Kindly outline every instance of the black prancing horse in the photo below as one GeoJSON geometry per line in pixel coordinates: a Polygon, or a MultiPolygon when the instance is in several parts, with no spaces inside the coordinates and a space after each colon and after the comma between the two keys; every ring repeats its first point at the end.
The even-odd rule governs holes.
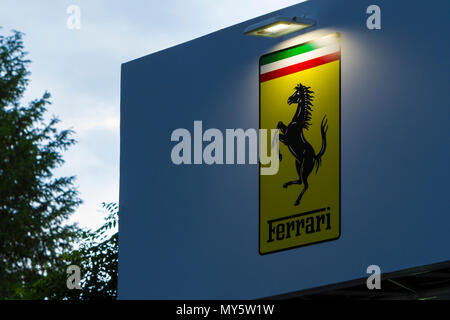
{"type": "MultiPolygon", "coordinates": [[[[317,165],[316,174],[321,163],[321,158],[325,152],[326,148],[326,133],[328,129],[327,121],[324,116],[321,123],[322,147],[320,152],[316,155],[314,150],[310,143],[305,139],[303,129],[309,130],[312,108],[313,91],[308,87],[298,84],[295,88],[295,93],[288,98],[287,103],[290,105],[297,102],[297,110],[292,120],[287,127],[280,121],[276,127],[282,132],[279,135],[279,140],[288,147],[290,151],[296,159],[295,165],[298,173],[299,179],[285,183],[282,187],[286,188],[291,185],[296,184],[300,185],[303,183],[304,187],[297,199],[294,205],[298,206],[305,192],[308,188],[308,182],[307,180],[315,165],[317,165]]],[[[280,161],[283,159],[280,153],[280,161]]]]}

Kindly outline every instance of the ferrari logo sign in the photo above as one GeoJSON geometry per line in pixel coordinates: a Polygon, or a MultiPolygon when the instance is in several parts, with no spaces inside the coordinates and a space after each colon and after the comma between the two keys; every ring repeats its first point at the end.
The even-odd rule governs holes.
{"type": "Polygon", "coordinates": [[[278,129],[278,134],[279,148],[280,163],[278,173],[274,175],[260,175],[259,198],[259,252],[265,254],[337,239],[340,235],[340,34],[335,34],[277,52],[262,56],[260,60],[260,129],[278,129]]]}

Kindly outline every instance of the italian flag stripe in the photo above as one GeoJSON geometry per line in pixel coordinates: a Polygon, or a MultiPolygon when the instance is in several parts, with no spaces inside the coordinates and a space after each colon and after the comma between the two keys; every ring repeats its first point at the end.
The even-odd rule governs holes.
{"type": "Polygon", "coordinates": [[[320,44],[316,43],[312,42],[314,43],[310,43],[297,47],[277,53],[263,57],[261,60],[260,65],[264,65],[278,61],[284,59],[304,53],[320,48],[320,44]]]}
{"type": "Polygon", "coordinates": [[[280,52],[265,56],[260,61],[260,82],[263,82],[294,73],[322,65],[340,59],[340,44],[333,38],[328,37],[323,39],[305,44],[298,47],[293,48],[280,52]]]}
{"type": "Polygon", "coordinates": [[[264,82],[267,81],[284,76],[294,73],[309,69],[315,67],[340,59],[340,52],[330,54],[303,62],[283,68],[270,72],[263,74],[261,74],[260,78],[260,82],[264,82]]]}

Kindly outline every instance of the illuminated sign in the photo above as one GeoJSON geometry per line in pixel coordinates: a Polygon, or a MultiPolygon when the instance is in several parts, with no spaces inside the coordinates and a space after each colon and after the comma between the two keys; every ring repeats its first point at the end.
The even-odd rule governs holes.
{"type": "MultiPolygon", "coordinates": [[[[259,192],[259,251],[261,255],[337,239],[340,235],[340,35],[336,33],[316,40],[262,56],[260,60],[260,129],[278,129],[280,161],[278,174],[274,175],[260,175],[259,192]]],[[[265,167],[261,163],[260,170],[265,167]]]]}

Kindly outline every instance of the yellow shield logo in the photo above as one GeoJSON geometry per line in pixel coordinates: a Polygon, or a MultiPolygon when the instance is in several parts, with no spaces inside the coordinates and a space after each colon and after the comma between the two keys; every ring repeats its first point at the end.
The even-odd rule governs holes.
{"type": "MultiPolygon", "coordinates": [[[[278,173],[272,175],[260,175],[259,194],[259,253],[266,254],[337,239],[340,235],[340,49],[340,35],[336,33],[316,40],[262,56],[260,60],[260,129],[278,129],[280,161],[278,173]]],[[[260,173],[264,165],[260,164],[260,173]]],[[[268,144],[272,141],[262,141],[268,144]]]]}

